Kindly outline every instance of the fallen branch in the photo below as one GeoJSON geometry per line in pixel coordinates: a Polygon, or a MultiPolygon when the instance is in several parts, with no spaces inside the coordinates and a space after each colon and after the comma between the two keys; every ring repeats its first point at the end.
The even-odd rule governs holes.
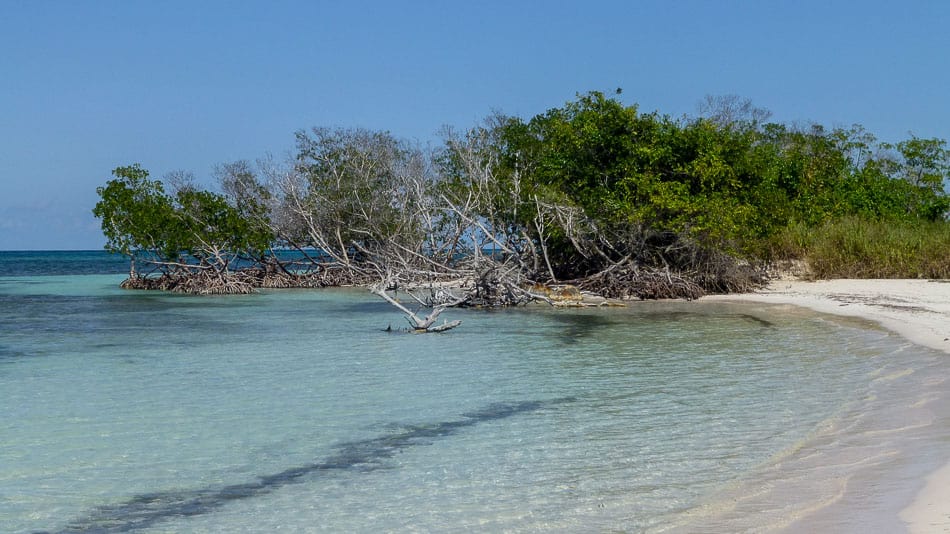
{"type": "Polygon", "coordinates": [[[444,332],[460,325],[462,321],[456,320],[451,322],[445,321],[440,325],[433,325],[441,313],[449,306],[447,305],[441,305],[433,307],[431,313],[424,318],[420,318],[417,314],[413,312],[393,298],[386,292],[386,288],[389,284],[384,281],[379,284],[370,287],[370,291],[383,299],[404,313],[414,333],[435,333],[444,332]]]}

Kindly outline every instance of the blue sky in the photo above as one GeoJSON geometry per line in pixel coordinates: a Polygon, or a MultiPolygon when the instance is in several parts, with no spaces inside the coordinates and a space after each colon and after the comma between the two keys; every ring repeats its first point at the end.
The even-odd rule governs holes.
{"type": "Polygon", "coordinates": [[[704,95],[738,94],[772,111],[777,122],[816,121],[831,127],[860,123],[883,140],[899,141],[911,132],[922,137],[950,138],[950,2],[739,1],[434,1],[430,2],[310,1],[80,1],[0,0],[0,249],[99,249],[105,241],[90,211],[97,200],[95,188],[109,180],[112,168],[138,161],[157,178],[172,170],[189,170],[205,181],[215,164],[290,152],[295,131],[313,126],[356,126],[383,130],[424,143],[437,142],[436,131],[444,124],[468,128],[492,111],[527,117],[564,104],[579,92],[623,88],[623,102],[674,116],[693,114],[704,95]]]}

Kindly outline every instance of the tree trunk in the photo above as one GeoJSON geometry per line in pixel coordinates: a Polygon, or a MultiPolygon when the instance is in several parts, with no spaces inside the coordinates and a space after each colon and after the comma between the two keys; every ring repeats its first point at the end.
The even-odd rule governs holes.
{"type": "Polygon", "coordinates": [[[371,287],[370,291],[383,299],[404,313],[408,322],[409,322],[413,333],[440,333],[455,328],[461,324],[460,320],[450,321],[452,322],[445,321],[440,325],[434,325],[434,323],[447,306],[442,305],[434,307],[429,315],[424,318],[421,318],[413,312],[397,301],[386,292],[386,282],[381,282],[380,284],[371,287]]]}

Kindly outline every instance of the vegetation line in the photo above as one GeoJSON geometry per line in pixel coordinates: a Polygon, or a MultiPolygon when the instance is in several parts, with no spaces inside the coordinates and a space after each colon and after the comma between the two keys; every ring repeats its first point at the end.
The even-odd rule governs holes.
{"type": "MultiPolygon", "coordinates": [[[[737,97],[708,97],[699,116],[676,119],[622,104],[619,100],[593,91],[528,120],[496,114],[466,131],[444,130],[442,146],[426,150],[385,132],[339,128],[316,128],[296,133],[296,153],[285,161],[233,162],[216,167],[217,191],[200,190],[188,173],[173,173],[160,182],[137,164],[114,169],[114,178],[98,190],[100,198],[93,212],[101,221],[107,249],[130,257],[130,275],[123,286],[200,293],[244,293],[263,287],[310,287],[363,284],[379,293],[423,289],[415,297],[430,306],[505,306],[540,300],[557,303],[561,284],[609,298],[696,298],[708,292],[745,292],[762,284],[772,261],[805,260],[814,276],[950,277],[950,200],[945,187],[950,171],[950,154],[944,140],[913,138],[893,144],[879,142],[861,127],[827,129],[819,125],[798,127],[768,122],[768,113],[737,97]],[[291,260],[281,250],[298,251],[291,260]]],[[[432,325],[417,317],[416,325],[432,325]]]]}

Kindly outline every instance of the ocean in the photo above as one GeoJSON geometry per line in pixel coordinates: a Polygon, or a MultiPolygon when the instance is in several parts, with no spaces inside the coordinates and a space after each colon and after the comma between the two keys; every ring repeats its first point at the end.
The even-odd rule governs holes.
{"type": "Polygon", "coordinates": [[[856,529],[897,509],[914,493],[918,478],[950,455],[950,441],[940,419],[950,367],[946,357],[861,321],[836,319],[789,307],[699,302],[636,302],[625,308],[567,309],[447,310],[442,316],[464,324],[445,334],[415,335],[385,331],[405,325],[400,312],[361,289],[273,290],[251,295],[200,297],[118,289],[128,265],[122,258],[93,252],[0,252],[0,532],[443,532],[738,531],[785,527],[820,510],[849,505],[825,523],[856,529]],[[849,514],[866,505],[859,519],[849,514]]]}

